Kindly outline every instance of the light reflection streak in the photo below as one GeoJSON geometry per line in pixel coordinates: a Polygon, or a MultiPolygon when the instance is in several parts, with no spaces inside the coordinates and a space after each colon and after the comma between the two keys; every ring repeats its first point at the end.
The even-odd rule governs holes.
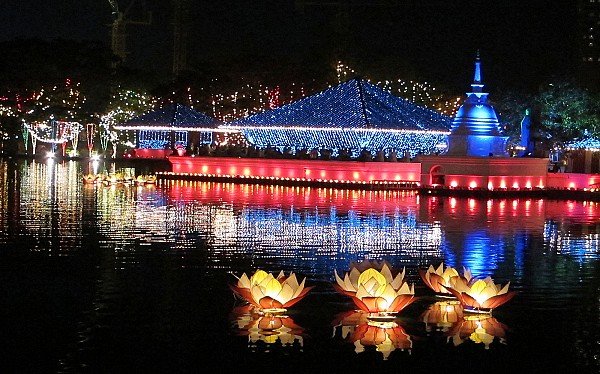
{"type": "Polygon", "coordinates": [[[12,213],[19,218],[19,229],[26,232],[35,238],[38,243],[32,248],[28,249],[32,251],[46,251],[51,255],[61,255],[81,247],[82,229],[82,206],[80,202],[82,197],[82,186],[79,180],[79,165],[72,161],[58,163],[54,161],[48,161],[48,163],[40,163],[22,164],[20,170],[20,182],[17,193],[18,199],[18,206],[14,203],[16,211],[12,213]]]}
{"type": "MultiPolygon", "coordinates": [[[[235,266],[231,259],[259,260],[317,274],[331,274],[334,268],[344,268],[350,260],[375,259],[391,259],[401,265],[427,265],[433,259],[447,262],[450,266],[471,268],[477,276],[479,267],[491,273],[503,261],[514,261],[514,268],[522,270],[524,258],[522,239],[539,237],[546,251],[574,257],[581,261],[600,256],[600,204],[593,202],[519,201],[493,200],[481,201],[441,197],[431,198],[415,196],[415,192],[318,189],[297,187],[248,185],[191,181],[184,183],[174,181],[158,186],[99,186],[83,184],[80,163],[55,161],[51,163],[21,163],[13,172],[6,162],[0,163],[0,201],[3,211],[0,215],[4,235],[32,235],[36,244],[28,250],[62,254],[82,247],[82,210],[87,198],[93,198],[98,232],[106,238],[100,245],[116,251],[118,267],[137,266],[142,252],[157,249],[183,257],[192,252],[202,252],[202,261],[228,270],[235,266]],[[516,235],[512,240],[503,239],[508,229],[516,235]],[[513,254],[506,258],[506,248],[512,248],[513,254]]],[[[131,168],[125,174],[136,173],[131,168]]]]}

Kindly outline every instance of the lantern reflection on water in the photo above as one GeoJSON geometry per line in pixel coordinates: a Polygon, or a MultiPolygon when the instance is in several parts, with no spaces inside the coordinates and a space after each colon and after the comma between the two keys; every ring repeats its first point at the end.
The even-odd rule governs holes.
{"type": "Polygon", "coordinates": [[[492,342],[497,338],[499,338],[499,342],[506,345],[506,332],[509,328],[492,316],[482,315],[472,315],[464,317],[459,323],[457,323],[449,333],[448,339],[452,341],[455,346],[457,346],[467,341],[471,341],[477,344],[484,344],[485,349],[489,349],[492,342]]]}
{"type": "Polygon", "coordinates": [[[284,347],[303,347],[303,328],[296,324],[291,317],[284,315],[263,314],[259,309],[252,305],[243,305],[235,308],[232,313],[232,317],[237,325],[240,335],[244,336],[248,336],[248,343],[250,347],[257,348],[259,342],[266,344],[266,348],[279,344],[284,347]]]}
{"type": "Polygon", "coordinates": [[[373,321],[368,318],[368,313],[354,310],[339,314],[333,322],[334,328],[334,337],[339,328],[341,337],[355,344],[355,353],[364,352],[369,347],[375,347],[375,350],[382,353],[384,360],[387,360],[392,352],[397,349],[404,350],[410,350],[413,344],[410,336],[405,332],[404,328],[399,325],[397,321],[387,321],[383,322],[373,321]]]}
{"type": "Polygon", "coordinates": [[[453,300],[449,300],[447,301],[442,301],[434,303],[420,316],[420,320],[425,323],[425,328],[428,333],[435,329],[435,331],[447,332],[463,318],[463,309],[459,301],[453,300]]]}
{"type": "Polygon", "coordinates": [[[238,279],[237,285],[230,286],[234,292],[251,304],[259,308],[261,312],[271,314],[278,314],[285,313],[286,308],[290,307],[302,299],[312,287],[305,287],[305,278],[299,284],[295,274],[292,272],[286,277],[282,270],[276,278],[273,275],[262,270],[257,270],[250,278],[244,273],[238,279]]]}
{"type": "Polygon", "coordinates": [[[414,293],[414,284],[409,286],[405,279],[405,269],[394,277],[388,264],[384,262],[380,264],[376,262],[363,261],[361,264],[351,264],[351,270],[344,275],[344,279],[340,278],[335,270],[336,283],[334,286],[339,293],[350,296],[357,307],[362,310],[369,313],[369,318],[383,320],[394,319],[395,315],[409,305],[415,300],[414,293]]]}

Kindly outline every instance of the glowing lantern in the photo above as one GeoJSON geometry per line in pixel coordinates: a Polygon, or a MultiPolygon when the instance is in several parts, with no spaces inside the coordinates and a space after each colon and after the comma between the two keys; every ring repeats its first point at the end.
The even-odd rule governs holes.
{"type": "Polygon", "coordinates": [[[358,266],[353,266],[350,272],[346,273],[343,280],[339,276],[335,270],[335,276],[337,284],[334,286],[339,293],[350,296],[357,307],[362,310],[371,313],[370,318],[386,318],[402,310],[414,301],[414,284],[410,287],[404,278],[405,274],[405,269],[394,277],[387,263],[381,264],[381,272],[375,268],[380,266],[375,262],[362,271],[358,269],[366,267],[364,266],[370,262],[364,262],[358,266]]]}
{"type": "Polygon", "coordinates": [[[302,299],[312,287],[305,287],[305,278],[299,284],[295,274],[291,272],[289,276],[286,277],[282,270],[276,278],[273,275],[262,270],[257,270],[253,276],[249,277],[244,273],[238,279],[237,285],[231,287],[234,292],[239,295],[251,304],[259,308],[265,313],[282,313],[286,311],[286,308],[290,307],[302,299]]]}
{"type": "Polygon", "coordinates": [[[500,284],[496,285],[490,276],[482,280],[473,278],[469,281],[461,277],[456,277],[452,279],[452,286],[446,287],[461,303],[467,312],[491,313],[493,309],[507,302],[516,295],[517,291],[508,292],[510,282],[502,287],[500,284]]]}
{"type": "MultiPolygon", "coordinates": [[[[418,271],[424,283],[436,293],[451,296],[451,294],[446,287],[451,286],[451,279],[454,277],[460,277],[458,271],[452,267],[448,266],[445,268],[442,262],[436,269],[431,264],[426,271],[419,268],[418,271]]],[[[472,278],[470,270],[463,268],[463,276],[467,282],[472,278]]]]}

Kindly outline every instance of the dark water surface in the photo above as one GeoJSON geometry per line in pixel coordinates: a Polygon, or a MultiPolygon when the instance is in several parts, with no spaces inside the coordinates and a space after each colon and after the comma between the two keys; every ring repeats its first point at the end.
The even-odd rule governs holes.
{"type": "MultiPolygon", "coordinates": [[[[82,175],[91,165],[74,162],[42,163],[0,161],[0,369],[2,373],[62,373],[359,372],[596,373],[600,372],[600,206],[596,203],[532,200],[483,200],[421,197],[411,192],[370,192],[189,182],[173,182],[141,187],[83,185],[82,175]],[[398,270],[404,267],[419,299],[397,315],[398,329],[376,329],[353,319],[353,303],[333,290],[333,271],[346,272],[350,262],[367,258],[388,261],[398,270]],[[519,292],[513,300],[495,310],[491,319],[467,320],[451,306],[442,306],[446,320],[435,314],[440,302],[421,282],[416,269],[443,263],[459,268],[469,267],[476,277],[489,276],[519,292]],[[276,273],[293,271],[315,289],[289,310],[285,320],[267,321],[241,314],[243,303],[234,297],[229,287],[242,272],[253,273],[257,268],[276,273]],[[268,323],[285,323],[280,329],[264,329],[268,323]]],[[[141,170],[108,165],[136,176],[141,170]]]]}

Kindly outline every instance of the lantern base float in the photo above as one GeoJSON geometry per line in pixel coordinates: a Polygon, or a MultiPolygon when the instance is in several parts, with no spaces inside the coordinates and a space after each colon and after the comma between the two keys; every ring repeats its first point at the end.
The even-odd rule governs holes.
{"type": "Polygon", "coordinates": [[[391,322],[395,320],[396,318],[396,313],[383,312],[380,312],[376,313],[370,313],[367,317],[368,321],[381,322],[391,322]]]}
{"type": "Polygon", "coordinates": [[[284,315],[287,311],[287,309],[283,308],[265,308],[259,310],[259,313],[268,316],[280,316],[284,315]]]}
{"type": "Polygon", "coordinates": [[[487,315],[491,315],[492,311],[492,309],[486,308],[475,308],[467,306],[464,306],[463,311],[468,314],[474,314],[487,315]]]}

